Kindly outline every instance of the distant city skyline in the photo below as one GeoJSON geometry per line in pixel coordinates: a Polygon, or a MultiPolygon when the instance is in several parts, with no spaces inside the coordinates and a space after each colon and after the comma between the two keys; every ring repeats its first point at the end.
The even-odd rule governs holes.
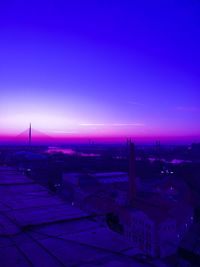
{"type": "Polygon", "coordinates": [[[200,70],[199,66],[200,58],[200,19],[199,15],[200,5],[199,1],[161,1],[143,1],[131,3],[127,1],[103,1],[98,3],[94,1],[32,1],[26,2],[22,1],[9,1],[1,4],[0,17],[0,136],[2,141],[11,136],[16,136],[26,129],[31,121],[33,128],[55,138],[65,139],[82,138],[95,138],[104,140],[123,140],[127,137],[132,137],[139,141],[151,141],[157,139],[166,142],[191,142],[200,140],[200,70]]]}

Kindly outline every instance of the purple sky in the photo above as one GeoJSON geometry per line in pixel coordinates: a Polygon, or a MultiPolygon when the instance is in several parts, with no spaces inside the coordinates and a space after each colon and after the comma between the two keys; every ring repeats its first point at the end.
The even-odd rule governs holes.
{"type": "Polygon", "coordinates": [[[1,1],[0,11],[0,135],[17,134],[27,128],[30,120],[35,128],[48,134],[61,136],[65,135],[130,136],[190,136],[191,139],[200,137],[200,17],[200,4],[199,0],[177,1],[108,1],[68,1],[16,0],[1,1]]]}

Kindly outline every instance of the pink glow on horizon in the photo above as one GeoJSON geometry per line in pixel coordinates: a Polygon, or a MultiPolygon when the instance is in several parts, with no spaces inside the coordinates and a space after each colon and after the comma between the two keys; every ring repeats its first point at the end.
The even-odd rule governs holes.
{"type": "MultiPolygon", "coordinates": [[[[90,140],[99,143],[122,143],[126,141],[127,137],[129,137],[137,143],[154,143],[156,139],[164,143],[184,143],[188,144],[194,142],[200,142],[200,135],[180,135],[176,134],[172,135],[162,134],[161,135],[155,134],[148,135],[142,134],[141,135],[135,134],[126,135],[114,134],[116,135],[110,134],[103,134],[105,135],[99,134],[100,135],[94,134],[67,134],[63,135],[57,134],[51,135],[35,132],[32,136],[33,144],[36,143],[44,144],[51,143],[56,143],[60,144],[65,143],[84,143],[90,140]]],[[[5,134],[5,133],[0,135],[0,143],[25,143],[28,139],[28,134],[25,132],[20,135],[12,134],[11,133],[5,134]]]]}

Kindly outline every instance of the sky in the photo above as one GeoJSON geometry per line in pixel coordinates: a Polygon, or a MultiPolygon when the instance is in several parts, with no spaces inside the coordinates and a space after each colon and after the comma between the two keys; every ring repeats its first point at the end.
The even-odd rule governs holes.
{"type": "Polygon", "coordinates": [[[103,0],[99,1],[76,0],[72,1],[30,0],[5,0],[0,2],[0,137],[12,135],[17,136],[27,128],[31,121],[33,128],[50,136],[63,138],[68,137],[132,137],[152,139],[157,138],[173,140],[187,139],[192,142],[200,139],[200,48],[200,4],[199,0],[178,1],[174,0],[150,1],[103,0]]]}

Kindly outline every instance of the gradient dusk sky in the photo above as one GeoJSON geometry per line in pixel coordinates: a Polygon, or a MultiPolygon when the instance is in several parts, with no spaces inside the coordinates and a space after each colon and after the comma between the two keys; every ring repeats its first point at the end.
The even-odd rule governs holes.
{"type": "Polygon", "coordinates": [[[136,1],[116,0],[86,1],[16,0],[5,0],[0,2],[0,135],[17,134],[23,131],[31,121],[33,128],[53,136],[165,136],[177,138],[181,136],[194,140],[200,139],[200,1],[196,0],[136,1]]]}

